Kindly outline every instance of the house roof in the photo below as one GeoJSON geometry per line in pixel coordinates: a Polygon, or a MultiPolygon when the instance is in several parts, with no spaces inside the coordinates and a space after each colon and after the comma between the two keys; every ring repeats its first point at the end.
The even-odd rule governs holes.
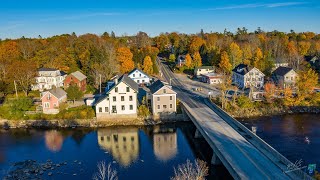
{"type": "Polygon", "coordinates": [[[43,96],[42,96],[43,98],[45,94],[49,93],[53,95],[54,96],[59,99],[68,94],[62,89],[60,88],[54,88],[50,90],[45,92],[43,96]]]}
{"type": "Polygon", "coordinates": [[[281,76],[284,76],[285,75],[292,70],[294,70],[292,68],[288,67],[283,67],[281,66],[277,68],[273,73],[273,74],[281,76]]]}
{"type": "Polygon", "coordinates": [[[209,77],[209,78],[212,77],[216,77],[221,78],[222,76],[223,75],[219,74],[211,72],[212,73],[201,74],[202,76],[209,77]]]}
{"type": "Polygon", "coordinates": [[[149,78],[150,78],[147,74],[140,69],[139,68],[135,68],[129,72],[128,75],[128,76],[135,72],[137,70],[148,77],[149,78]]]}
{"type": "Polygon", "coordinates": [[[307,62],[310,62],[311,60],[318,59],[317,56],[306,56],[304,57],[307,62]]]}
{"type": "Polygon", "coordinates": [[[152,94],[156,93],[157,91],[163,87],[169,85],[167,83],[160,81],[162,80],[158,80],[155,82],[150,86],[149,87],[151,95],[152,94]]]}
{"type": "Polygon", "coordinates": [[[56,71],[58,70],[53,68],[49,68],[41,67],[43,68],[39,68],[38,71],[56,71]]]}
{"type": "Polygon", "coordinates": [[[239,65],[235,67],[232,71],[239,74],[244,75],[246,74],[253,69],[253,67],[249,67],[248,65],[243,64],[239,64],[239,65]]]}
{"type": "Polygon", "coordinates": [[[214,70],[214,67],[212,66],[200,66],[202,67],[197,67],[196,66],[195,71],[198,71],[200,69],[205,69],[214,70]]]}
{"type": "Polygon", "coordinates": [[[70,74],[72,75],[80,81],[81,81],[87,78],[86,76],[79,71],[77,71],[70,74]]]}

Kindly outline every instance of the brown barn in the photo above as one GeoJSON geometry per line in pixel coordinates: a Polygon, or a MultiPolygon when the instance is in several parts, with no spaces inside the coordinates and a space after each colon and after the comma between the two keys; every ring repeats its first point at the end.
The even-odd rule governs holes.
{"type": "Polygon", "coordinates": [[[65,78],[64,83],[64,87],[67,88],[71,85],[74,84],[75,84],[79,87],[82,92],[86,91],[86,81],[87,77],[79,71],[75,71],[77,72],[74,72],[70,74],[65,78]]]}

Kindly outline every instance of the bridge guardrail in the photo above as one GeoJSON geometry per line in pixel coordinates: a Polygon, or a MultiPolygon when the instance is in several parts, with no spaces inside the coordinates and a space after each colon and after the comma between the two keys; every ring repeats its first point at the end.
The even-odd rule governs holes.
{"type": "MultiPolygon", "coordinates": [[[[258,136],[251,131],[246,127],[238,121],[232,117],[226,112],[211,101],[211,100],[207,98],[206,100],[209,101],[209,104],[205,103],[210,106],[210,105],[214,107],[215,108],[210,108],[215,112],[220,114],[220,116],[225,117],[230,122],[226,122],[232,126],[232,124],[236,125],[239,128],[245,132],[253,138],[265,149],[269,151],[274,156],[278,159],[279,159],[281,163],[282,163],[287,166],[285,167],[294,166],[294,164],[285,157],[271,146],[258,136]]],[[[297,176],[302,179],[307,180],[315,180],[310,176],[306,174],[306,173],[301,170],[296,170],[294,171],[290,171],[292,172],[297,176]]],[[[280,167],[283,171],[285,173],[286,173],[284,169],[280,167]]],[[[261,147],[257,147],[258,149],[261,147]]]]}

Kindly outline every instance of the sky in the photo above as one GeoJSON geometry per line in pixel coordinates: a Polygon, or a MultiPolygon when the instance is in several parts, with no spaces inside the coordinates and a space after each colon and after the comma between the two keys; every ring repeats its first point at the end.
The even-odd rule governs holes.
{"type": "Polygon", "coordinates": [[[133,0],[24,0],[1,0],[0,7],[0,39],[27,37],[45,37],[74,32],[78,35],[89,33],[101,34],[104,32],[109,32],[114,31],[117,36],[126,35],[133,35],[140,31],[146,32],[149,36],[155,36],[161,33],[166,32],[197,33],[202,29],[206,32],[223,32],[225,28],[229,31],[236,32],[237,27],[245,27],[250,31],[254,31],[260,26],[262,30],[269,31],[275,30],[289,32],[291,29],[297,32],[313,31],[320,34],[320,0],[262,0],[258,1],[248,0],[141,0],[137,1],[133,0]]]}

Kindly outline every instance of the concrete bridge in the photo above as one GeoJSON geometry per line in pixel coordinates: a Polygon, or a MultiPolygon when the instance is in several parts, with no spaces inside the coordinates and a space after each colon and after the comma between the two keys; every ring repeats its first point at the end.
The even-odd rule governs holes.
{"type": "Polygon", "coordinates": [[[183,105],[183,109],[195,125],[197,129],[195,136],[204,138],[213,150],[214,154],[211,163],[216,165],[223,164],[227,169],[234,179],[307,179],[313,179],[298,168],[294,169],[287,169],[294,164],[290,161],[240,123],[210,101],[209,99],[195,94],[186,88],[180,81],[176,79],[174,75],[167,66],[158,61],[162,75],[172,85],[183,105]]]}

